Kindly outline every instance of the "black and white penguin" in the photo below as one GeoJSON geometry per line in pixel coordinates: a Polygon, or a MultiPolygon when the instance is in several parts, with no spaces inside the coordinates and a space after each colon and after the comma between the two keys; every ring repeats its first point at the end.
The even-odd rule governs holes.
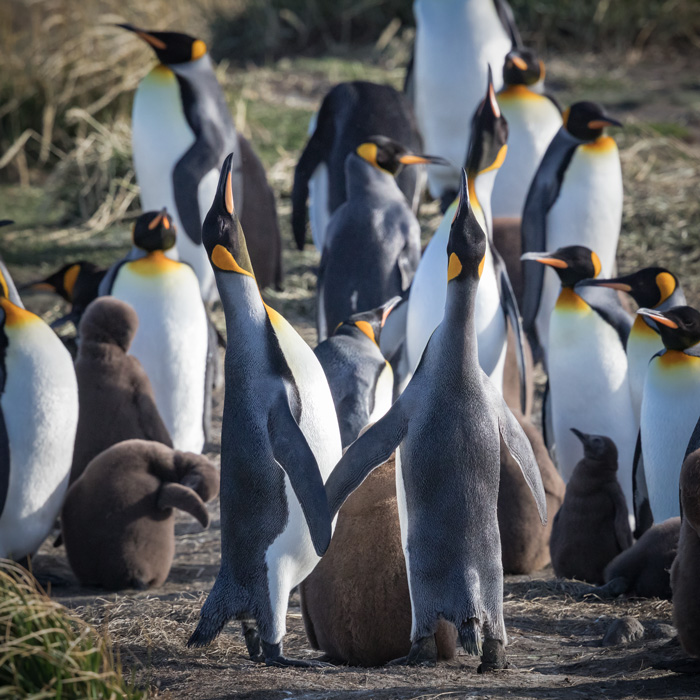
{"type": "Polygon", "coordinates": [[[231,155],[225,161],[214,202],[203,224],[203,241],[212,264],[224,310],[229,339],[225,364],[226,385],[222,434],[221,487],[221,569],[201,613],[201,620],[187,644],[200,647],[215,639],[229,619],[241,620],[251,659],[273,665],[309,666],[311,662],[286,659],[282,647],[289,592],[311,572],[329,545],[332,526],[323,482],[341,456],[340,436],[332,396],[322,368],[312,350],[284,318],[263,303],[254,276],[242,230],[233,208],[231,155]]]}
{"type": "Polygon", "coordinates": [[[234,152],[235,162],[233,180],[234,191],[242,222],[252,231],[249,248],[259,284],[263,287],[273,284],[279,286],[282,280],[281,245],[274,196],[267,183],[264,168],[246,139],[236,131],[204,41],[182,33],[144,30],[129,24],[120,24],[150,45],[160,62],[140,82],[135,94],[132,117],[132,146],[136,176],[144,211],[167,207],[180,233],[177,244],[178,257],[192,266],[199,280],[203,298],[208,302],[216,299],[216,287],[209,263],[201,242],[201,224],[215,193],[219,170],[226,154],[234,152]]]}
{"type": "Polygon", "coordinates": [[[334,330],[331,336],[317,346],[314,351],[323,368],[330,387],[337,413],[343,448],[349,446],[359,435],[361,430],[367,425],[375,422],[387,412],[393,402],[394,376],[391,366],[380,350],[381,331],[392,309],[402,298],[396,297],[378,308],[353,315],[334,330]]]}
{"type": "MultiPolygon", "coordinates": [[[[579,101],[564,112],[564,123],[548,147],[529,188],[522,216],[522,253],[559,249],[567,246],[582,245],[596,251],[600,261],[602,277],[613,275],[622,215],[622,176],[618,149],[614,140],[603,133],[607,126],[621,126],[620,122],[607,115],[599,104],[579,101]]],[[[522,307],[523,325],[530,338],[533,351],[547,362],[548,322],[559,292],[559,283],[553,271],[526,262],[523,267],[523,300],[522,307]]]]}
{"type": "Polygon", "coordinates": [[[403,166],[432,162],[443,162],[437,157],[412,154],[402,145],[386,137],[377,135],[369,139],[347,156],[345,163],[347,200],[335,210],[326,230],[318,280],[318,313],[317,326],[319,342],[325,340],[331,330],[353,314],[375,308],[409,288],[421,254],[420,225],[394,178],[403,166]]]}
{"type": "Polygon", "coordinates": [[[503,574],[497,512],[500,466],[500,435],[521,468],[535,498],[542,521],[546,521],[545,493],[536,460],[526,435],[494,386],[478,366],[477,339],[474,318],[476,292],[487,249],[487,239],[470,206],[466,173],[462,174],[459,209],[452,225],[448,249],[448,290],[445,316],[428,343],[417,371],[387,414],[350,446],[326,483],[331,514],[336,513],[348,495],[361,484],[370,471],[387,460],[397,446],[396,471],[398,509],[412,605],[412,647],[405,662],[412,665],[436,659],[434,636],[439,617],[455,625],[462,645],[470,654],[482,654],[482,670],[504,667],[506,637],[502,602],[503,574]]]}
{"type": "Polygon", "coordinates": [[[150,380],[158,409],[171,437],[174,449],[201,453],[205,442],[211,382],[208,366],[211,340],[209,324],[205,306],[198,289],[197,276],[190,265],[170,259],[165,253],[176,245],[177,233],[174,221],[166,210],[145,212],[136,221],[133,232],[133,249],[127,257],[109,270],[100,287],[101,295],[111,295],[131,305],[138,315],[139,324],[129,352],[138,359],[150,380]]]}
{"type": "Polygon", "coordinates": [[[78,389],[71,356],[54,332],[37,316],[24,309],[11,278],[0,260],[0,557],[18,559],[34,554],[54,526],[68,486],[73,448],[78,419],[78,389]]]}
{"type": "MultiPolygon", "coordinates": [[[[422,150],[422,143],[411,105],[406,96],[389,86],[363,81],[353,81],[338,84],[330,90],[324,98],[313,125],[313,130],[296,167],[292,195],[292,228],[297,247],[303,249],[306,237],[306,201],[309,197],[309,216],[313,240],[317,249],[322,253],[325,231],[330,217],[346,199],[345,158],[374,135],[381,135],[392,139],[405,146],[410,152],[417,153],[422,150]]],[[[425,183],[425,171],[421,168],[406,168],[397,173],[396,181],[413,212],[417,213],[421,193],[425,183]]]]}

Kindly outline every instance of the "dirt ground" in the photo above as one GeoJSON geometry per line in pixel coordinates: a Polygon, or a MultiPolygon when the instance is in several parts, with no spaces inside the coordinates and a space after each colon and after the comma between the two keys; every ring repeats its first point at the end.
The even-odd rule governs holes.
{"type": "MultiPolygon", "coordinates": [[[[292,670],[268,668],[248,661],[240,629],[233,624],[208,648],[195,650],[184,647],[218,571],[220,528],[218,500],[211,505],[212,525],[207,532],[188,516],[178,516],[176,557],[167,583],[157,590],[111,594],[79,587],[68,566],[64,549],[45,544],[33,562],[38,579],[52,578],[51,595],[107,631],[126,671],[134,673],[139,685],[150,687],[154,697],[203,699],[246,698],[263,700],[349,698],[405,699],[462,698],[699,698],[700,676],[672,671],[685,660],[672,627],[672,605],[667,601],[630,599],[606,601],[582,593],[578,584],[555,579],[550,568],[531,576],[506,577],[505,612],[511,669],[486,676],[476,675],[477,659],[463,655],[434,668],[407,668],[292,670]],[[612,620],[629,615],[636,617],[644,627],[644,638],[626,646],[602,647],[601,640],[612,620]]],[[[700,302],[700,276],[696,271],[700,216],[698,203],[700,120],[700,84],[692,58],[630,60],[569,56],[548,60],[550,84],[564,103],[583,98],[598,98],[628,125],[619,136],[625,179],[626,200],[619,266],[624,273],[642,264],[668,264],[682,276],[690,301],[700,302]]],[[[266,300],[285,314],[311,344],[315,341],[313,319],[316,253],[293,251],[289,231],[291,175],[299,150],[281,148],[270,172],[284,229],[287,280],[284,292],[266,294],[266,300]]],[[[352,77],[347,68],[337,76],[322,66],[286,62],[232,77],[229,86],[251,102],[265,99],[270,106],[289,105],[305,120],[331,82],[352,77]]],[[[305,638],[298,599],[294,594],[288,611],[285,650],[291,657],[312,658],[318,655],[305,638]]],[[[39,268],[34,255],[9,260],[19,282],[35,276],[39,268]]],[[[249,129],[256,145],[275,142],[271,125],[256,124],[251,115],[249,129]]],[[[61,237],[45,231],[36,234],[52,251],[52,266],[62,254],[54,248],[61,237]]],[[[424,211],[424,225],[434,228],[439,215],[433,204],[424,211]]],[[[222,395],[215,406],[216,434],[221,430],[222,395]]],[[[219,440],[207,447],[207,454],[219,464],[219,440]]],[[[50,316],[58,309],[45,307],[50,316]]],[[[395,70],[388,77],[397,82],[395,70]]]]}

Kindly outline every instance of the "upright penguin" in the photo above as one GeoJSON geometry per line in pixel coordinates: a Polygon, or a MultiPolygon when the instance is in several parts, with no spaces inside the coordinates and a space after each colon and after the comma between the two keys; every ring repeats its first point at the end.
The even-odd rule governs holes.
{"type": "MultiPolygon", "coordinates": [[[[564,122],[544,154],[528,192],[522,216],[522,253],[559,249],[566,246],[583,245],[595,251],[600,259],[602,276],[608,277],[613,273],[622,215],[622,176],[618,150],[614,140],[603,133],[606,126],[622,126],[619,122],[606,114],[600,105],[590,102],[577,102],[564,113],[564,122]]],[[[523,267],[523,325],[530,338],[533,352],[548,361],[548,328],[550,316],[558,295],[559,284],[553,272],[527,261],[523,267]]]]}
{"type": "Polygon", "coordinates": [[[347,156],[345,163],[347,200],[336,209],[326,230],[318,280],[318,315],[317,326],[319,342],[325,340],[331,330],[353,314],[372,309],[399,295],[411,285],[420,257],[420,225],[394,178],[402,166],[441,161],[438,157],[411,154],[400,143],[379,135],[372,137],[347,156]]]}
{"type": "MultiPolygon", "coordinates": [[[[331,216],[346,199],[345,161],[347,156],[374,135],[386,136],[402,144],[411,152],[416,153],[422,151],[422,141],[416,124],[411,105],[407,98],[390,86],[363,81],[339,83],[329,91],[324,98],[316,118],[312,133],[296,166],[292,194],[292,228],[297,247],[303,249],[306,236],[306,201],[309,196],[309,215],[313,240],[318,251],[322,253],[326,227],[331,216]]],[[[396,177],[396,182],[414,213],[417,213],[420,197],[425,181],[425,173],[419,167],[400,170],[396,177]]]]}
{"type": "Polygon", "coordinates": [[[57,336],[40,318],[24,309],[11,279],[0,261],[0,557],[20,559],[36,551],[53,527],[68,486],[72,452],[78,418],[78,390],[71,357],[57,336]]]}
{"type": "Polygon", "coordinates": [[[139,317],[139,326],[131,345],[130,354],[137,358],[146,372],[153,388],[158,409],[171,437],[175,449],[196,452],[202,452],[208,427],[211,379],[208,367],[211,338],[206,310],[199,291],[196,275],[188,264],[174,261],[165,254],[176,244],[175,224],[166,210],[143,213],[133,226],[134,251],[108,272],[100,288],[101,293],[111,295],[133,307],[139,317]]]}
{"type": "MultiPolygon", "coordinates": [[[[520,44],[520,38],[507,0],[414,0],[416,35],[411,74],[408,79],[412,84],[415,113],[426,150],[444,158],[451,164],[446,169],[428,168],[428,179],[431,196],[442,200],[444,211],[457,195],[460,178],[460,167],[465,161],[469,145],[469,119],[479,104],[487,77],[488,66],[500,68],[512,47],[520,44]]],[[[501,88],[501,75],[499,70],[495,82],[496,91],[501,88]]]]}
{"type": "Polygon", "coordinates": [[[117,25],[133,32],[153,49],[160,63],[139,83],[134,99],[132,119],[132,146],[136,176],[141,192],[141,203],[144,211],[167,207],[181,233],[177,242],[178,257],[191,265],[197,274],[204,300],[210,302],[216,300],[216,287],[209,263],[201,241],[201,224],[214,196],[219,169],[226,154],[234,152],[233,186],[241,221],[250,233],[249,248],[257,279],[261,287],[273,284],[279,287],[282,281],[281,244],[274,196],[267,182],[264,169],[247,140],[236,131],[205,44],[202,40],[177,32],[146,31],[128,24],[117,25]]]}
{"type": "Polygon", "coordinates": [[[401,300],[396,297],[376,309],[353,315],[334,330],[331,336],[316,347],[314,351],[326,375],[334,402],[339,422],[342,446],[347,447],[355,440],[366,425],[376,422],[390,407],[393,399],[394,377],[391,366],[382,354],[379,345],[383,326],[394,305],[401,300]]]}
{"type": "Polygon", "coordinates": [[[312,662],[284,658],[282,647],[289,592],[309,574],[329,545],[332,526],[323,482],[341,456],[340,436],[333,401],[323,370],[311,349],[282,316],[263,303],[255,281],[242,230],[233,208],[231,155],[224,162],[215,199],[204,223],[203,240],[213,266],[226,318],[227,332],[235,341],[228,344],[225,364],[226,384],[222,433],[221,535],[221,569],[201,612],[201,619],[187,645],[203,646],[215,638],[229,619],[241,619],[250,659],[273,665],[310,666],[312,662]]]}
{"type": "Polygon", "coordinates": [[[440,617],[456,626],[462,646],[471,654],[482,654],[482,669],[486,670],[504,667],[506,637],[502,605],[503,572],[497,515],[500,463],[499,434],[520,466],[536,500],[542,522],[546,520],[545,495],[537,463],[524,432],[478,364],[474,309],[479,278],[486,252],[486,238],[470,206],[466,175],[463,171],[459,207],[453,223],[448,246],[449,262],[446,316],[429,341],[418,369],[389,412],[349,447],[326,483],[330,513],[335,514],[349,494],[397,448],[396,477],[400,524],[412,606],[411,649],[405,663],[415,664],[436,659],[434,635],[440,617]]]}

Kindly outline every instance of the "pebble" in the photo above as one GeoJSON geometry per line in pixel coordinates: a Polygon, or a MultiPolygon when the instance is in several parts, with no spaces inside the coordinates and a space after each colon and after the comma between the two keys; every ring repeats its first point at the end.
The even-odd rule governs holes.
{"type": "Polygon", "coordinates": [[[644,637],[644,628],[637,618],[629,616],[613,620],[608,628],[602,641],[602,646],[614,646],[624,644],[628,644],[644,637]]]}

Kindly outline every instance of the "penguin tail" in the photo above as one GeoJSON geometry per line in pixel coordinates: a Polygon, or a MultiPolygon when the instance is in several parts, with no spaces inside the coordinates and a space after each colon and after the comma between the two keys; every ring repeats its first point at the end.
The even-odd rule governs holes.
{"type": "Polygon", "coordinates": [[[466,653],[476,656],[482,656],[482,647],[481,626],[477,618],[472,617],[461,625],[458,632],[460,643],[466,653]]]}
{"type": "Polygon", "coordinates": [[[221,570],[209,595],[202,608],[197,626],[187,642],[187,647],[203,647],[211,643],[221,632],[228,621],[237,616],[231,612],[228,604],[229,596],[228,586],[221,579],[226,575],[221,570]]]}

